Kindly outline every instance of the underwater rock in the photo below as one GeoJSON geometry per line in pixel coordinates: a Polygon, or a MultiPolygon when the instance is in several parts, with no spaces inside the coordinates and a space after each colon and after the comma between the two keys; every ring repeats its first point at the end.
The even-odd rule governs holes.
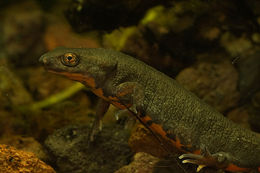
{"type": "Polygon", "coordinates": [[[133,130],[128,142],[132,150],[137,153],[139,152],[143,152],[148,153],[154,156],[159,157],[163,157],[169,154],[168,153],[168,152],[164,150],[160,144],[147,128],[140,124],[138,124],[133,130]]]}
{"type": "Polygon", "coordinates": [[[180,72],[176,78],[176,80],[186,88],[197,95],[200,98],[218,110],[218,111],[223,112],[230,108],[235,106],[238,102],[239,98],[239,92],[237,91],[238,75],[237,71],[231,63],[227,61],[215,63],[207,62],[202,62],[197,65],[187,68],[180,72]]]}
{"type": "Polygon", "coordinates": [[[6,145],[0,145],[0,167],[1,173],[25,173],[29,172],[46,173],[55,173],[55,172],[50,166],[45,164],[44,162],[40,160],[33,154],[29,152],[22,151],[6,145]]]}
{"type": "Polygon", "coordinates": [[[252,96],[251,101],[252,102],[244,103],[244,105],[236,108],[227,113],[227,117],[231,120],[238,124],[239,124],[244,127],[252,130],[259,133],[260,136],[260,92],[257,92],[252,96]]]}
{"type": "Polygon", "coordinates": [[[48,160],[47,156],[41,144],[33,138],[31,137],[13,136],[8,135],[8,138],[7,136],[1,139],[0,142],[2,144],[8,145],[16,148],[16,149],[28,152],[34,153],[38,159],[45,161],[48,160]]]}
{"type": "Polygon", "coordinates": [[[249,113],[247,108],[245,107],[239,107],[237,108],[236,108],[232,110],[227,114],[227,118],[231,120],[237,124],[238,124],[244,127],[245,128],[250,129],[249,118],[249,113]]]}
{"type": "Polygon", "coordinates": [[[132,162],[128,165],[123,167],[116,171],[114,172],[117,173],[149,173],[153,172],[155,164],[159,161],[159,159],[146,153],[140,152],[138,153],[136,153],[132,162]]]}
{"type": "Polygon", "coordinates": [[[238,124],[239,124],[244,127],[252,130],[256,132],[260,133],[260,92],[258,92],[254,94],[251,99],[251,102],[247,103],[244,103],[244,105],[240,107],[238,107],[230,111],[227,115],[228,118],[238,124]]]}
{"type": "Polygon", "coordinates": [[[63,173],[87,173],[102,172],[111,173],[123,166],[129,163],[129,161],[132,157],[132,153],[129,147],[128,148],[127,140],[129,136],[129,132],[119,125],[115,125],[111,126],[104,126],[102,131],[97,135],[94,141],[87,145],[88,141],[88,134],[90,130],[90,127],[86,125],[72,125],[58,130],[48,137],[45,142],[45,145],[47,149],[53,157],[53,163],[57,169],[58,172],[63,173]]]}

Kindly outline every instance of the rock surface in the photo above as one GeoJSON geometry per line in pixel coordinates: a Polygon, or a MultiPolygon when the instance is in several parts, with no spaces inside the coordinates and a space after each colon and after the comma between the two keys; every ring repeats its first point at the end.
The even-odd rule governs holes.
{"type": "Polygon", "coordinates": [[[22,151],[6,145],[0,145],[0,172],[3,173],[33,173],[31,172],[40,173],[55,173],[55,172],[51,167],[47,165],[36,157],[35,156],[35,155],[29,152],[22,151]]]}
{"type": "Polygon", "coordinates": [[[200,98],[218,110],[218,111],[223,112],[232,107],[236,105],[239,99],[239,92],[237,91],[238,75],[237,71],[231,63],[227,61],[222,62],[218,63],[202,62],[197,65],[187,68],[180,72],[176,78],[177,81],[181,84],[187,89],[194,93],[200,98]]]}
{"type": "Polygon", "coordinates": [[[3,144],[14,147],[19,150],[26,151],[26,152],[30,152],[36,155],[36,157],[44,161],[45,161],[48,159],[46,154],[41,144],[33,138],[31,137],[13,136],[9,136],[2,139],[1,139],[0,143],[3,144]]]}
{"type": "Polygon", "coordinates": [[[249,115],[248,110],[244,107],[239,107],[232,110],[227,114],[227,118],[231,120],[237,124],[239,124],[245,128],[251,129],[250,128],[250,126],[248,120],[249,122],[249,115]]]}
{"type": "Polygon", "coordinates": [[[163,157],[167,155],[167,152],[161,147],[159,143],[155,138],[150,132],[149,130],[142,125],[140,124],[138,124],[133,130],[129,139],[128,143],[132,150],[137,153],[139,152],[143,152],[148,153],[154,156],[159,157],[163,157]]]}
{"type": "Polygon", "coordinates": [[[69,126],[62,129],[58,130],[50,136],[49,136],[45,142],[45,146],[53,157],[53,162],[59,173],[87,173],[85,172],[91,173],[102,172],[111,173],[118,169],[124,165],[128,164],[131,157],[132,157],[132,153],[129,147],[128,148],[127,140],[129,136],[129,132],[125,130],[119,125],[107,126],[103,127],[103,131],[98,134],[93,142],[88,145],[88,134],[90,129],[89,126],[79,126],[75,125],[73,126],[69,126]]]}
{"type": "Polygon", "coordinates": [[[141,153],[135,153],[134,160],[128,165],[123,167],[116,171],[114,172],[117,173],[149,173],[153,172],[155,164],[159,161],[159,159],[146,153],[139,152],[141,153]]]}

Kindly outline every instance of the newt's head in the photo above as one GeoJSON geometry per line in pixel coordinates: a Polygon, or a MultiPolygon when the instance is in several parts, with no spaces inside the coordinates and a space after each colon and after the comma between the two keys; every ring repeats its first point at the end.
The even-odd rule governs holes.
{"type": "Polygon", "coordinates": [[[108,74],[116,68],[116,61],[110,58],[105,54],[111,54],[112,51],[98,48],[94,49],[95,48],[68,48],[60,47],[46,53],[40,57],[39,61],[44,64],[45,67],[48,71],[65,76],[73,80],[79,81],[92,88],[96,87],[97,83],[102,82],[106,79],[108,74]]]}
{"type": "Polygon", "coordinates": [[[48,71],[56,73],[64,72],[69,73],[82,73],[83,71],[83,69],[84,59],[82,63],[82,56],[80,52],[76,49],[71,49],[60,47],[46,53],[40,57],[39,61],[44,64],[45,67],[48,71]]]}

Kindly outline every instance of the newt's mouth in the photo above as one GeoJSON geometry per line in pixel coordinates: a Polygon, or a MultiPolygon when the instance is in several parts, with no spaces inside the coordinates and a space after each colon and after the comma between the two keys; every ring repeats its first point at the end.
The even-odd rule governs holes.
{"type": "Polygon", "coordinates": [[[84,75],[80,73],[71,73],[63,71],[56,71],[51,69],[47,69],[47,71],[52,73],[67,77],[68,78],[72,80],[77,81],[83,83],[91,88],[96,88],[96,84],[94,78],[90,77],[91,76],[84,75]]]}
{"type": "Polygon", "coordinates": [[[62,75],[62,74],[58,72],[51,69],[48,69],[46,66],[45,69],[49,72],[56,74],[62,75]]]}

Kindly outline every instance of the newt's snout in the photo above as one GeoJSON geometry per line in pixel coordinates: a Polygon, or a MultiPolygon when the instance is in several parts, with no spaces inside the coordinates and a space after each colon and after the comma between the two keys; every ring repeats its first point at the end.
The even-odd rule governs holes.
{"type": "Polygon", "coordinates": [[[42,56],[39,58],[39,62],[43,64],[43,65],[47,65],[48,64],[47,57],[43,56],[42,56]]]}

